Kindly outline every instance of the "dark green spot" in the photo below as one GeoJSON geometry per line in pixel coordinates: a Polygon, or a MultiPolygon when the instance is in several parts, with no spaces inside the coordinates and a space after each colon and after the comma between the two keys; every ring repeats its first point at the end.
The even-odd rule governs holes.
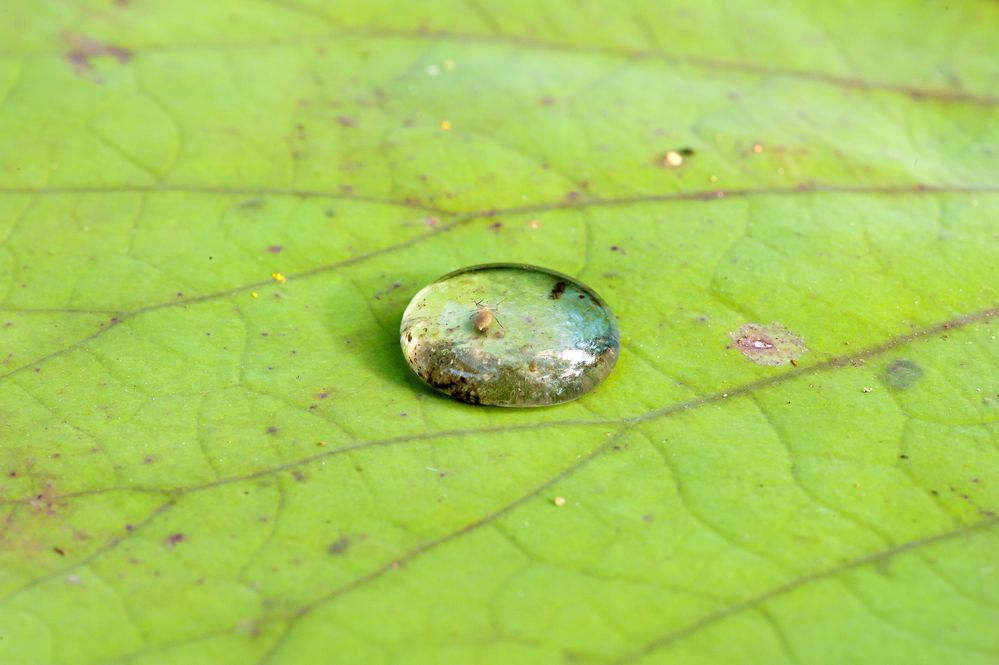
{"type": "Polygon", "coordinates": [[[902,359],[896,359],[889,364],[885,370],[884,381],[889,388],[900,390],[904,390],[909,388],[921,378],[924,372],[922,368],[913,361],[902,359]]]}

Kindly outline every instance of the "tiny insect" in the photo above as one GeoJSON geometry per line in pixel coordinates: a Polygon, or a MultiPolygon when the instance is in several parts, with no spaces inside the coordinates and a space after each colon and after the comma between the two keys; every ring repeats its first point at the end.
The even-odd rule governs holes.
{"type": "Polygon", "coordinates": [[[491,306],[486,304],[482,301],[476,301],[475,304],[477,309],[473,317],[473,325],[479,333],[485,334],[495,321],[503,328],[503,325],[496,316],[499,305],[503,300],[499,300],[496,304],[491,306]]]}

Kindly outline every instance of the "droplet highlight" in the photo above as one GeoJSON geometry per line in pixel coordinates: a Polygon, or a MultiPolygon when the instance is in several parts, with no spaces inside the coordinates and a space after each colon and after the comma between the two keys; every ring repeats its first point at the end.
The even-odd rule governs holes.
{"type": "Polygon", "coordinates": [[[417,293],[405,311],[400,328],[402,350],[411,369],[430,386],[457,399],[474,404],[516,407],[548,406],[574,400],[596,387],[612,370],[619,354],[620,337],[615,318],[603,300],[590,288],[565,275],[543,268],[522,264],[488,264],[465,268],[440,278],[417,293]]]}

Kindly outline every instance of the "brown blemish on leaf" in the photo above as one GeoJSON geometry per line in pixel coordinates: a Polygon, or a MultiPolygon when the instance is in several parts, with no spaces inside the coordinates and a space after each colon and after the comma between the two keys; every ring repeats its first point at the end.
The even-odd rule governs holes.
{"type": "Polygon", "coordinates": [[[331,555],[340,555],[346,552],[352,544],[350,539],[346,536],[342,536],[329,545],[327,549],[331,555]]]}
{"type": "Polygon", "coordinates": [[[279,245],[272,245],[267,248],[268,253],[277,254],[282,252],[283,251],[283,247],[279,245]]]}
{"type": "Polygon", "coordinates": [[[182,533],[178,532],[168,535],[164,540],[164,544],[168,549],[172,549],[180,543],[186,541],[186,536],[182,533]]]}
{"type": "Polygon", "coordinates": [[[549,299],[556,300],[560,299],[564,293],[566,289],[566,282],[559,280],[554,285],[551,291],[548,296],[549,299]]]}
{"type": "Polygon", "coordinates": [[[91,59],[101,57],[113,57],[121,64],[127,63],[133,56],[132,52],[122,47],[103,43],[90,37],[74,34],[70,34],[65,37],[71,48],[66,57],[73,65],[75,71],[79,76],[93,70],[91,59]]]}
{"type": "Polygon", "coordinates": [[[785,365],[797,360],[807,349],[802,338],[790,331],[780,323],[765,324],[747,323],[736,331],[728,333],[732,340],[732,346],[754,363],[769,366],[778,366],[785,365]]]}

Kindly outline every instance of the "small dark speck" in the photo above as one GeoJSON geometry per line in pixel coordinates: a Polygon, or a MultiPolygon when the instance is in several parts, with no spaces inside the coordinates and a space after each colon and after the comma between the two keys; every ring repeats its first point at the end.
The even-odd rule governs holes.
{"type": "Polygon", "coordinates": [[[183,298],[184,296],[183,292],[177,292],[176,295],[177,298],[183,298]]]}
{"type": "Polygon", "coordinates": [[[494,233],[498,233],[502,228],[503,225],[502,222],[493,222],[489,227],[494,233]]]}
{"type": "Polygon", "coordinates": [[[65,556],[65,551],[63,548],[56,546],[57,547],[53,547],[53,551],[60,556],[65,556]]]}
{"type": "Polygon", "coordinates": [[[299,482],[303,482],[306,480],[306,476],[304,472],[298,469],[293,469],[291,474],[295,481],[299,482]]]}
{"type": "Polygon", "coordinates": [[[651,514],[645,514],[647,515],[643,515],[641,519],[646,522],[651,522],[654,520],[654,516],[651,514]]]}
{"type": "Polygon", "coordinates": [[[689,157],[695,155],[695,149],[688,147],[683,147],[676,151],[681,155],[689,157]]]}
{"type": "Polygon", "coordinates": [[[15,471],[10,471],[7,475],[12,478],[17,477],[17,472],[15,471]]]}
{"type": "Polygon", "coordinates": [[[548,296],[549,299],[556,300],[560,299],[566,289],[566,282],[559,280],[553,286],[548,296]]]}
{"type": "Polygon", "coordinates": [[[167,548],[171,549],[180,543],[186,540],[186,536],[182,533],[178,532],[169,535],[164,539],[164,543],[167,548]]]}
{"type": "Polygon", "coordinates": [[[279,432],[279,428],[275,426],[271,426],[267,427],[266,432],[268,434],[275,435],[279,432]]]}
{"type": "Polygon", "coordinates": [[[909,456],[906,454],[900,454],[899,457],[901,459],[909,459],[909,456]]]}
{"type": "Polygon", "coordinates": [[[351,544],[350,539],[345,536],[342,536],[329,545],[327,549],[331,555],[338,555],[342,554],[348,550],[351,544]]]}
{"type": "Polygon", "coordinates": [[[329,392],[320,392],[316,394],[316,397],[320,399],[325,399],[329,396],[329,392]]]}
{"type": "Polygon", "coordinates": [[[283,247],[279,245],[272,245],[267,248],[268,253],[269,252],[275,254],[279,253],[283,251],[283,247]]]}

